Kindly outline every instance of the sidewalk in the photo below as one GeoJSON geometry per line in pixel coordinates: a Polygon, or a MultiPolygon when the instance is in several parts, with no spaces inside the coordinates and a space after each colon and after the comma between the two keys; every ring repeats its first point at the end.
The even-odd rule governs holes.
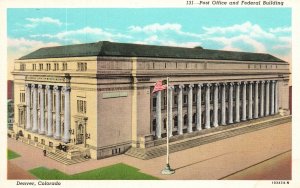
{"type": "Polygon", "coordinates": [[[100,160],[90,160],[86,162],[68,166],[62,164],[43,156],[42,150],[33,147],[16,141],[8,138],[8,148],[22,155],[21,157],[9,161],[25,170],[29,170],[41,166],[49,168],[55,168],[61,171],[69,174],[73,174],[122,162],[135,167],[139,169],[143,172],[157,177],[163,179],[196,179],[213,180],[221,178],[240,170],[248,167],[286,151],[291,150],[291,122],[284,124],[237,136],[223,140],[170,154],[170,163],[172,168],[176,170],[176,174],[169,176],[161,175],[160,172],[165,164],[165,156],[160,157],[148,160],[137,159],[126,155],[121,155],[100,160]]]}

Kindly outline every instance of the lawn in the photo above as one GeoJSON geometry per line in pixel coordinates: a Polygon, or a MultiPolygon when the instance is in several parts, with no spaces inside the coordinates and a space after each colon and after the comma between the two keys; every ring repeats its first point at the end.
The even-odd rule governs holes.
{"type": "Polygon", "coordinates": [[[12,151],[8,149],[7,152],[7,156],[8,160],[9,160],[16,158],[21,156],[15,152],[12,151]]]}
{"type": "Polygon", "coordinates": [[[51,170],[44,167],[39,167],[28,171],[39,179],[46,180],[157,180],[158,178],[149,175],[138,171],[140,170],[138,169],[133,167],[122,163],[117,164],[85,172],[72,175],[69,175],[62,172],[58,170],[54,169],[51,170]]]}

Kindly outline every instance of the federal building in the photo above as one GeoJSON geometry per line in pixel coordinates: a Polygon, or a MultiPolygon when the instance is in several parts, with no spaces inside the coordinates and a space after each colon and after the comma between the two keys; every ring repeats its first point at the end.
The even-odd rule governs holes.
{"type": "Polygon", "coordinates": [[[155,147],[166,140],[166,130],[169,126],[170,138],[187,139],[186,135],[190,135],[210,129],[215,129],[253,120],[268,117],[285,116],[289,114],[288,96],[289,67],[288,63],[269,54],[228,51],[205,49],[199,46],[190,48],[120,43],[105,41],[93,43],[41,48],[16,60],[14,64],[14,104],[15,118],[12,135],[21,141],[55,154],[58,145],[67,145],[66,156],[70,158],[78,156],[87,155],[94,159],[99,159],[124,153],[132,148],[147,148],[155,147]],[[169,97],[166,96],[166,90],[152,93],[154,85],[157,81],[166,79],[170,77],[169,97]],[[169,114],[166,113],[167,98],[169,102],[169,114]],[[169,120],[167,125],[167,115],[169,120]]]}

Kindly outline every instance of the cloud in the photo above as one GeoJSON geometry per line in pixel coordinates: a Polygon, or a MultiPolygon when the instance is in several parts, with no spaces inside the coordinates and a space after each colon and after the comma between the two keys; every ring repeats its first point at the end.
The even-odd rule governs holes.
{"type": "Polygon", "coordinates": [[[278,27],[276,28],[271,28],[268,30],[272,33],[290,33],[292,31],[291,27],[278,27]]]}
{"type": "Polygon", "coordinates": [[[259,25],[255,24],[252,24],[252,23],[248,21],[241,24],[236,24],[231,26],[223,27],[203,27],[203,31],[204,30],[206,35],[211,35],[215,34],[219,35],[222,34],[222,35],[230,33],[235,33],[246,34],[252,37],[259,38],[273,38],[275,37],[274,34],[268,32],[262,29],[259,25]]]}
{"type": "Polygon", "coordinates": [[[171,24],[169,23],[163,24],[155,23],[153,24],[147,25],[142,27],[140,26],[129,26],[128,29],[133,32],[139,32],[152,33],[166,31],[168,30],[173,31],[180,31],[182,26],[179,24],[175,23],[171,24]]]}
{"type": "Polygon", "coordinates": [[[136,41],[133,43],[144,44],[151,44],[167,46],[184,47],[194,48],[194,47],[202,45],[201,44],[201,42],[183,42],[178,42],[174,40],[164,39],[160,39],[157,35],[153,35],[149,37],[144,39],[145,40],[136,41]]]}
{"type": "Polygon", "coordinates": [[[8,38],[7,40],[8,44],[8,52],[11,53],[17,54],[24,55],[38,49],[42,47],[57,46],[61,45],[60,44],[55,42],[45,42],[36,40],[32,40],[26,39],[22,37],[23,38],[8,38]]]}
{"type": "Polygon", "coordinates": [[[33,28],[39,25],[40,24],[52,24],[60,26],[63,24],[60,20],[49,17],[45,17],[41,18],[27,18],[25,19],[31,23],[25,25],[25,27],[33,28]]]}
{"type": "Polygon", "coordinates": [[[75,40],[76,38],[77,37],[81,35],[87,35],[101,37],[101,40],[105,39],[108,40],[113,40],[116,38],[125,38],[130,39],[131,37],[131,36],[119,33],[114,33],[106,31],[100,28],[86,27],[83,28],[75,30],[70,30],[61,32],[54,34],[40,34],[30,35],[30,37],[35,38],[41,38],[39,37],[52,39],[67,40],[75,40]]]}
{"type": "Polygon", "coordinates": [[[243,51],[246,49],[239,48],[235,46],[242,46],[246,47],[247,45],[253,48],[254,50],[254,52],[263,53],[263,52],[267,52],[267,50],[264,44],[263,43],[256,40],[247,35],[238,35],[240,36],[230,37],[212,37],[207,39],[207,40],[211,40],[216,42],[221,43],[224,45],[223,50],[230,50],[239,51],[243,51]]]}

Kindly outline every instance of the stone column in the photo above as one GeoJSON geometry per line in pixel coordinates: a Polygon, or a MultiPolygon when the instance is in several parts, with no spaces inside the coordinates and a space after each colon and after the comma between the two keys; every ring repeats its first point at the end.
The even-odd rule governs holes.
{"type": "Polygon", "coordinates": [[[231,82],[229,85],[230,86],[229,91],[229,102],[228,106],[229,114],[229,118],[228,123],[233,123],[233,87],[234,83],[231,82]]]}
{"type": "Polygon", "coordinates": [[[279,113],[278,112],[278,93],[279,95],[278,90],[278,81],[275,81],[275,114],[279,113]]]}
{"type": "Polygon", "coordinates": [[[201,124],[202,124],[201,119],[202,110],[201,106],[202,106],[201,104],[202,100],[201,98],[202,84],[198,84],[197,97],[197,123],[196,128],[198,131],[202,129],[201,124]]]}
{"type": "Polygon", "coordinates": [[[65,86],[64,88],[63,86],[64,97],[64,101],[65,99],[64,104],[65,104],[64,111],[64,133],[63,142],[65,143],[69,143],[70,139],[70,88],[69,86],[65,86]]]}
{"type": "Polygon", "coordinates": [[[156,103],[156,126],[157,124],[156,129],[156,136],[157,138],[161,138],[161,121],[162,123],[161,116],[161,91],[159,91],[157,92],[156,103]]]}
{"type": "Polygon", "coordinates": [[[222,88],[222,94],[221,98],[222,96],[221,102],[222,110],[221,123],[222,125],[226,125],[226,83],[222,83],[223,87],[222,88]]]}
{"type": "Polygon", "coordinates": [[[56,105],[55,103],[56,107],[55,111],[56,123],[56,129],[54,137],[56,139],[60,139],[61,137],[61,123],[60,112],[61,108],[60,107],[61,103],[60,101],[61,95],[61,91],[59,86],[54,86],[54,90],[56,95],[56,105]]]}
{"type": "Polygon", "coordinates": [[[183,119],[182,108],[183,92],[184,85],[179,85],[179,89],[178,96],[177,101],[178,99],[178,134],[181,135],[183,134],[183,119]]]}
{"type": "Polygon", "coordinates": [[[247,107],[247,101],[246,97],[247,98],[246,94],[247,88],[247,82],[243,82],[243,87],[242,96],[243,94],[242,99],[242,106],[243,104],[242,109],[242,120],[245,121],[246,121],[247,117],[246,113],[247,115],[246,105],[247,107]]]}
{"type": "Polygon", "coordinates": [[[275,100],[275,80],[272,80],[271,83],[271,115],[274,115],[275,109],[274,111],[275,107],[275,102],[274,104],[275,100]]]}
{"type": "Polygon", "coordinates": [[[205,104],[206,118],[205,117],[206,122],[205,124],[205,128],[208,129],[210,128],[210,88],[211,84],[207,84],[206,87],[207,85],[206,90],[206,95],[205,102],[206,100],[205,104]]]}
{"type": "Polygon", "coordinates": [[[270,92],[269,85],[270,81],[266,81],[266,105],[265,116],[268,116],[269,114],[270,106],[269,105],[270,99],[269,96],[270,98],[269,94],[270,92]]]}
{"type": "Polygon", "coordinates": [[[168,112],[168,123],[169,133],[169,137],[173,136],[172,132],[173,132],[173,107],[172,103],[173,105],[173,91],[174,87],[173,86],[169,86],[169,92],[168,101],[169,99],[168,103],[169,107],[168,112]]]}
{"type": "Polygon", "coordinates": [[[44,113],[45,115],[44,106],[44,86],[42,85],[38,85],[40,96],[40,125],[39,134],[45,134],[45,118],[44,113]]]}
{"type": "Polygon", "coordinates": [[[236,109],[235,113],[236,112],[235,122],[240,122],[240,82],[237,82],[236,87],[236,98],[234,99],[236,99],[235,103],[236,101],[236,106],[235,111],[236,109]]]}
{"type": "Polygon", "coordinates": [[[30,84],[25,84],[26,91],[25,96],[26,94],[26,130],[30,130],[31,126],[31,114],[30,110],[31,96],[30,98],[31,91],[30,84]]]}
{"type": "Polygon", "coordinates": [[[265,98],[264,93],[265,88],[264,85],[265,81],[261,81],[261,91],[260,95],[261,93],[260,100],[260,116],[263,117],[265,116],[264,105],[265,101],[264,103],[264,96],[265,98]]]}
{"type": "Polygon", "coordinates": [[[53,128],[52,121],[53,123],[52,105],[53,105],[52,102],[52,86],[48,85],[46,87],[47,92],[47,96],[48,104],[47,109],[48,123],[47,136],[52,137],[53,135],[53,128]]]}
{"type": "Polygon", "coordinates": [[[38,130],[38,120],[37,107],[38,97],[37,92],[37,88],[35,84],[31,84],[33,85],[31,86],[33,91],[33,123],[32,132],[37,132],[38,130]]]}
{"type": "Polygon", "coordinates": [[[248,119],[252,119],[253,118],[252,113],[253,110],[252,109],[253,102],[252,97],[252,83],[254,82],[250,81],[249,84],[249,91],[248,95],[249,93],[248,102],[248,119]]]}
{"type": "Polygon", "coordinates": [[[218,127],[218,88],[219,84],[217,83],[215,84],[214,85],[214,101],[213,105],[214,103],[213,107],[214,119],[213,125],[214,127],[218,127]]]}
{"type": "Polygon", "coordinates": [[[189,85],[188,98],[188,125],[187,132],[190,133],[193,131],[192,128],[192,124],[193,110],[192,112],[193,106],[193,86],[195,85],[191,84],[189,85]]]}
{"type": "Polygon", "coordinates": [[[255,103],[254,110],[254,118],[258,118],[258,81],[256,81],[255,84],[255,94],[254,105],[255,103]]]}

